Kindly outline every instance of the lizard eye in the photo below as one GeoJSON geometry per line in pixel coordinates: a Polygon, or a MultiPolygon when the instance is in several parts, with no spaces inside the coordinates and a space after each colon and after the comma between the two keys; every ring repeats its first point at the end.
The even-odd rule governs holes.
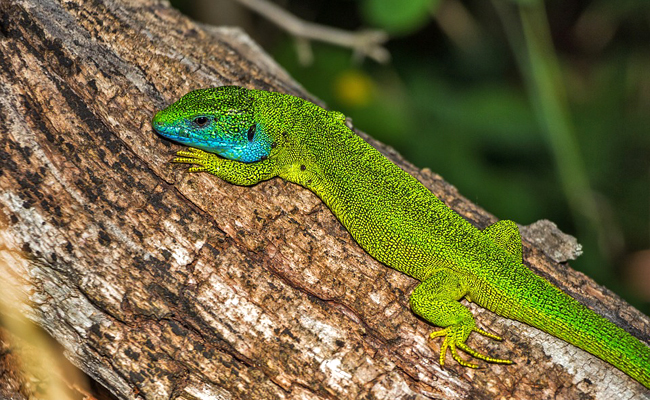
{"type": "Polygon", "coordinates": [[[248,130],[247,134],[248,142],[253,141],[255,134],[257,126],[257,124],[253,124],[248,130]]]}
{"type": "Polygon", "coordinates": [[[203,116],[201,116],[196,118],[195,118],[193,122],[200,127],[204,127],[208,122],[209,121],[207,117],[203,116]]]}

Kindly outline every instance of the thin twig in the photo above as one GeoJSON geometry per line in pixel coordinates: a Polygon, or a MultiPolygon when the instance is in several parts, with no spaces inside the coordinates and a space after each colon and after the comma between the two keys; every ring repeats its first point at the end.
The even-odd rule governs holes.
{"type": "Polygon", "coordinates": [[[258,13],[296,37],[301,39],[321,41],[353,49],[357,55],[366,56],[380,63],[387,63],[390,59],[390,54],[382,45],[388,39],[388,35],[382,30],[361,30],[357,32],[351,32],[302,20],[278,6],[265,0],[236,0],[241,4],[258,13]]]}

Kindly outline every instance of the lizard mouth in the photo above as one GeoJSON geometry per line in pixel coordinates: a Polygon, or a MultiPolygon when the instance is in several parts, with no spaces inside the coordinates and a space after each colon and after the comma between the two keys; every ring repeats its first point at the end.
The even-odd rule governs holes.
{"type": "Polygon", "coordinates": [[[166,123],[161,121],[156,114],[152,122],[152,126],[155,132],[167,139],[186,145],[192,145],[202,140],[194,136],[191,130],[181,125],[166,123]]]}
{"type": "Polygon", "coordinates": [[[155,131],[159,134],[169,139],[176,140],[176,138],[189,137],[188,132],[180,127],[171,124],[167,124],[159,120],[158,115],[156,115],[152,122],[152,126],[155,131]]]}
{"type": "Polygon", "coordinates": [[[233,143],[215,138],[203,137],[198,137],[190,130],[184,127],[162,123],[155,118],[152,122],[153,129],[160,135],[177,143],[200,149],[223,156],[227,158],[236,158],[235,154],[239,154],[241,150],[241,146],[235,145],[233,143]]]}

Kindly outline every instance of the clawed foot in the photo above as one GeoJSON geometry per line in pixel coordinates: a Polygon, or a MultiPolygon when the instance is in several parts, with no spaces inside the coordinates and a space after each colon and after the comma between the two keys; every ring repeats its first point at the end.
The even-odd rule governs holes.
{"type": "Polygon", "coordinates": [[[195,172],[208,171],[209,164],[214,161],[210,160],[216,156],[212,154],[199,149],[194,148],[190,148],[186,150],[182,150],[177,152],[177,157],[172,160],[173,163],[193,164],[188,170],[190,172],[195,172]]]}
{"type": "Polygon", "coordinates": [[[476,327],[467,327],[463,325],[453,325],[439,331],[435,331],[430,334],[431,339],[438,337],[445,337],[442,345],[440,349],[440,363],[444,368],[447,349],[449,348],[454,359],[463,366],[471,368],[480,368],[477,364],[470,363],[462,359],[458,354],[457,349],[462,350],[475,358],[491,363],[508,364],[513,364],[511,360],[493,358],[478,352],[465,344],[465,340],[472,330],[484,336],[500,341],[502,338],[476,327]]]}

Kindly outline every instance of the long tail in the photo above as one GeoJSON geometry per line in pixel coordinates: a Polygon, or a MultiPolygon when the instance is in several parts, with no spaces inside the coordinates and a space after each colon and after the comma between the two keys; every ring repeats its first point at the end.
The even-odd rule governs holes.
{"type": "Polygon", "coordinates": [[[613,365],[650,389],[650,347],[603,317],[590,310],[542,278],[529,271],[531,275],[529,282],[530,286],[524,289],[528,295],[523,298],[518,296],[517,304],[505,310],[498,310],[501,315],[532,325],[572,344],[596,356],[613,365]]]}

